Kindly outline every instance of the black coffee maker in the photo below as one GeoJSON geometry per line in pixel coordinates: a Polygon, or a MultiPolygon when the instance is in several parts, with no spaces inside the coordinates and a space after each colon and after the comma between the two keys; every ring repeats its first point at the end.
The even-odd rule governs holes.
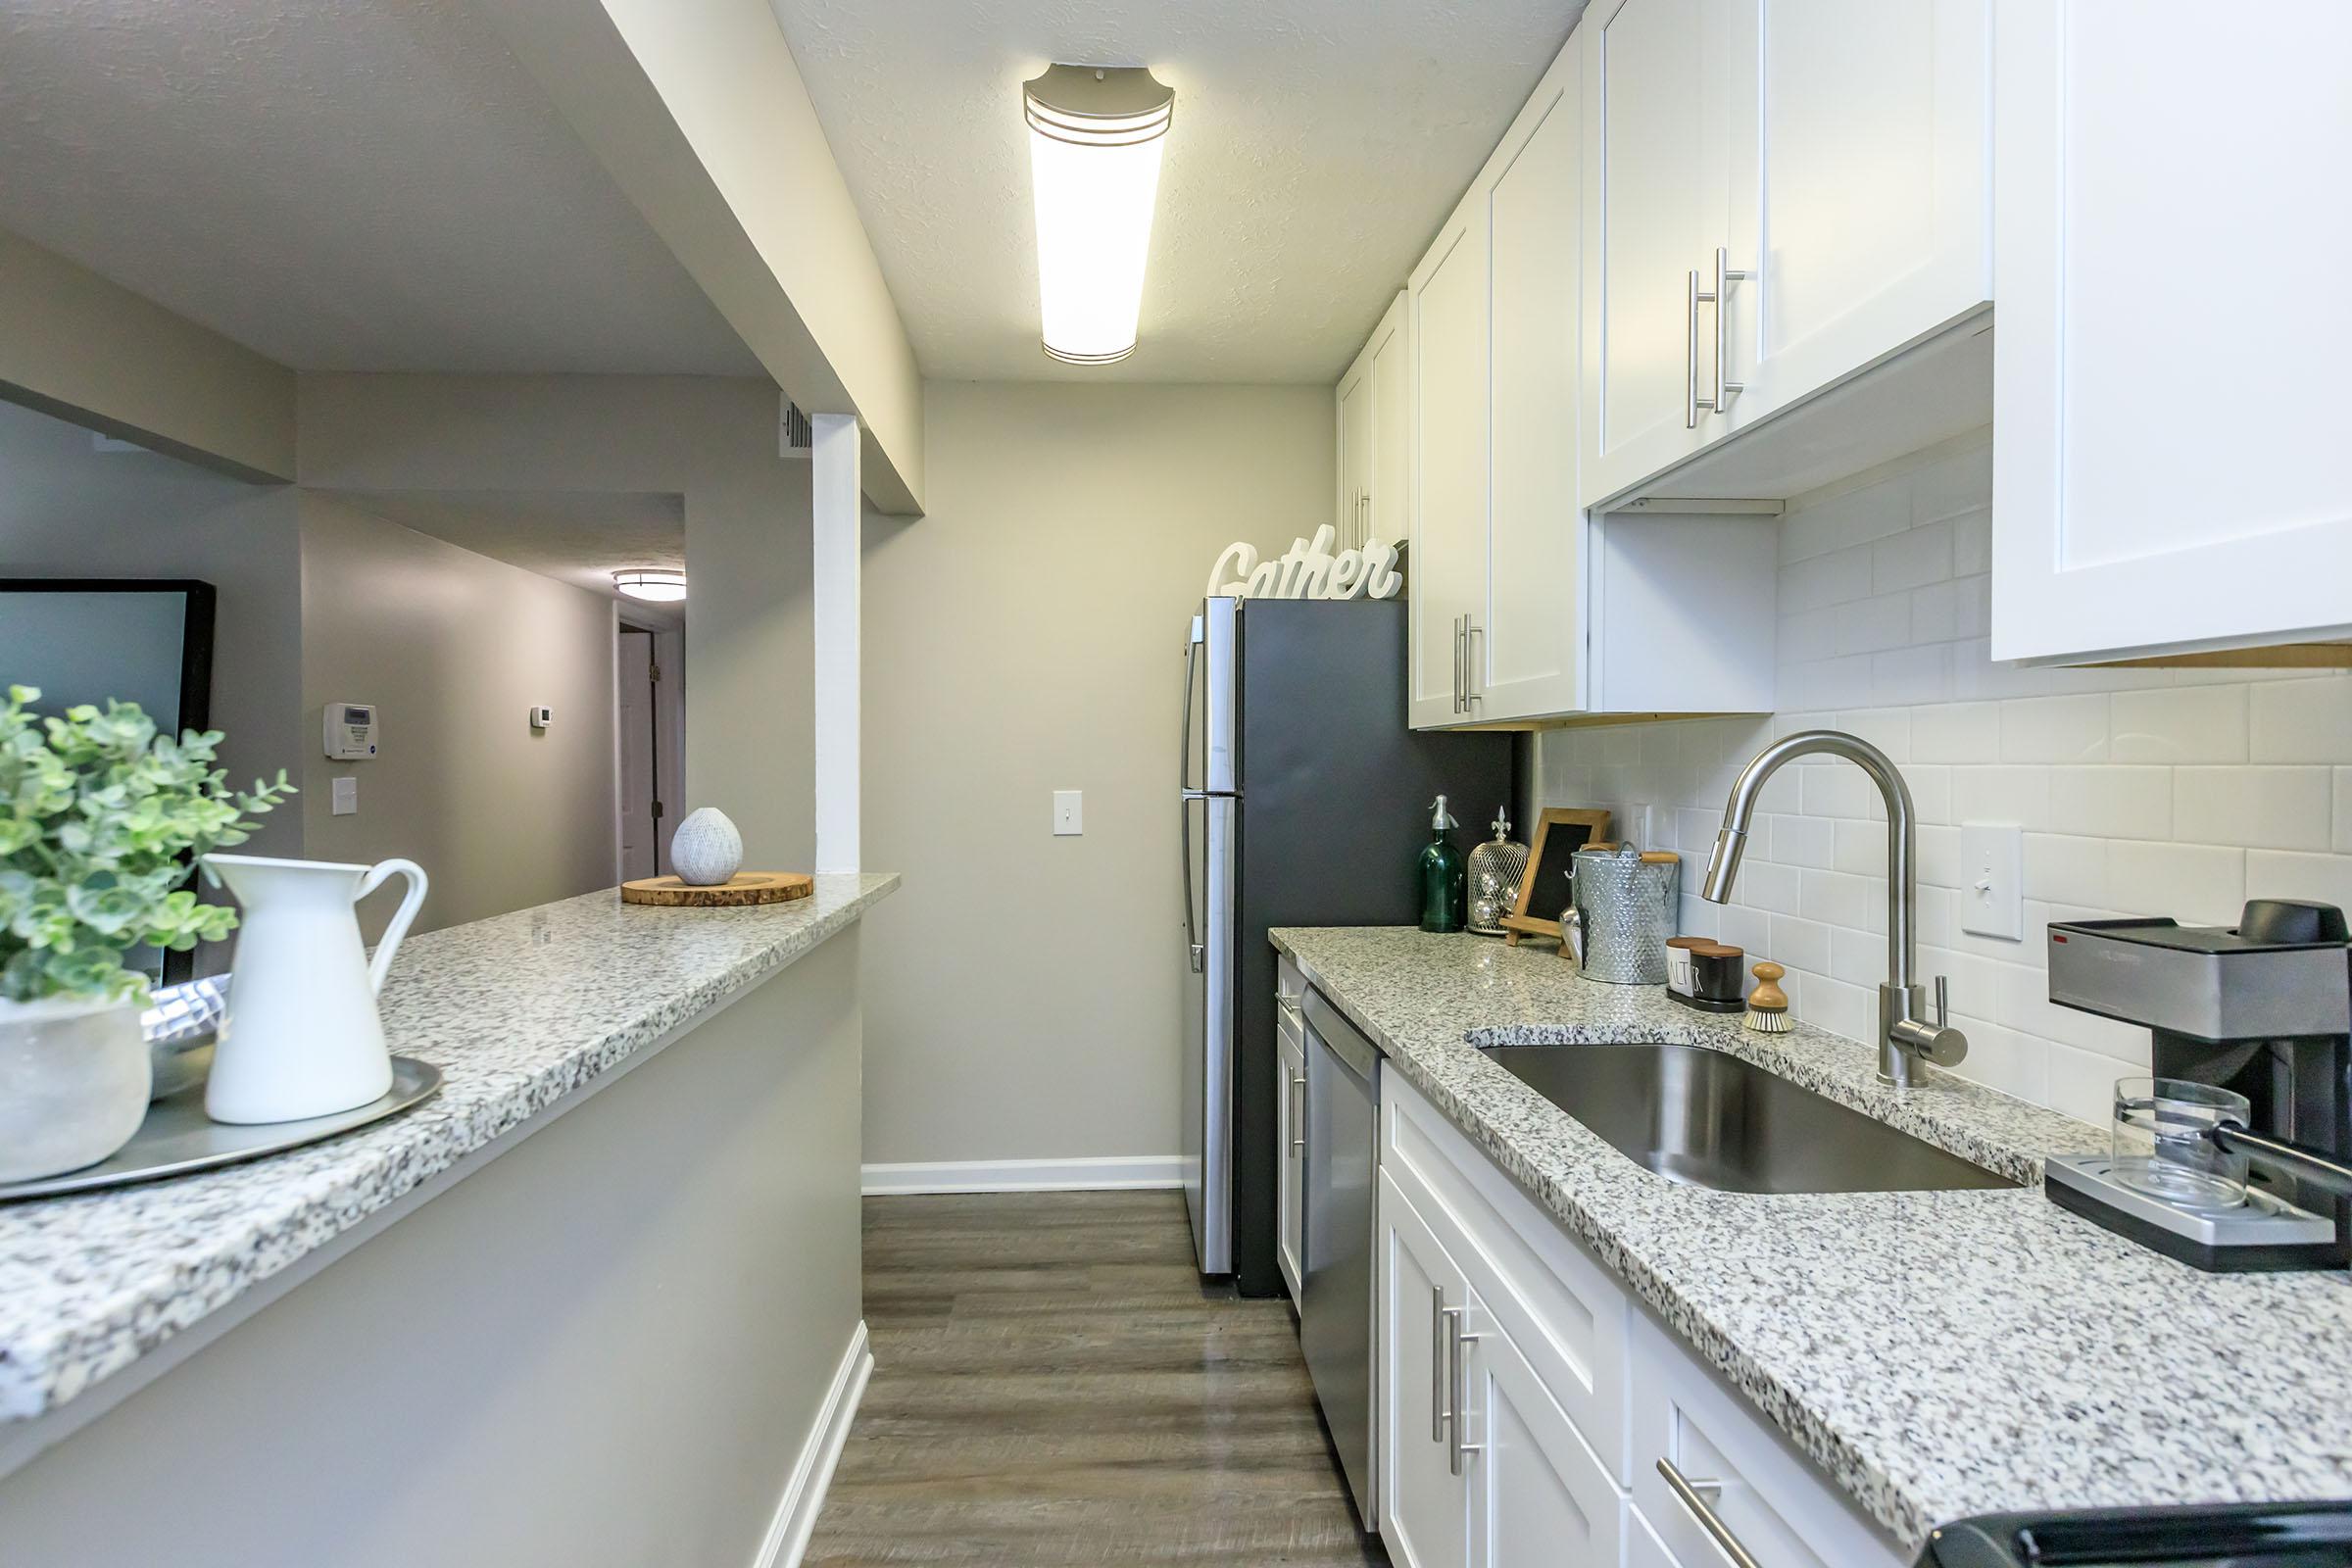
{"type": "Polygon", "coordinates": [[[2171,919],[2058,922],[2048,926],[2050,1001],[2150,1029],[2152,1074],[2207,1085],[2243,1096],[2250,1108],[2243,1122],[2224,1121],[2205,1135],[2226,1152],[2245,1155],[2249,1172],[2246,1202],[2226,1208],[2170,1204],[2122,1179],[2109,1156],[2054,1155],[2045,1164],[2045,1194],[2063,1206],[2173,1257],[2212,1271],[2342,1267],[2352,1255],[2352,936],[2342,911],[2329,905],[2282,900],[2249,901],[2236,927],[2182,927],[2171,919]]]}

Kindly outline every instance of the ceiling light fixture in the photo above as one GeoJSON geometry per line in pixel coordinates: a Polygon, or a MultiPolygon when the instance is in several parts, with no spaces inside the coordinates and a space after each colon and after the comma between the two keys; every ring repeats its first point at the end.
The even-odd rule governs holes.
{"type": "Polygon", "coordinates": [[[687,579],[684,571],[662,568],[631,568],[612,573],[615,590],[625,597],[649,603],[673,603],[683,601],[687,596],[687,579]]]}
{"type": "Polygon", "coordinates": [[[1102,68],[1055,64],[1024,84],[1025,115],[1029,128],[1045,352],[1056,360],[1083,365],[1116,363],[1135,349],[1163,138],[1172,120],[1173,92],[1143,67],[1102,68]]]}

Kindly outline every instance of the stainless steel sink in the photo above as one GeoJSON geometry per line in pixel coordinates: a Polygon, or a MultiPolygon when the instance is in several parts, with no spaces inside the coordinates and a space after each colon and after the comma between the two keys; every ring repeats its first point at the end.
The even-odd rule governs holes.
{"type": "Polygon", "coordinates": [[[1507,1046],[1489,1050],[1487,1055],[1638,1163],[1673,1181],[1716,1190],[1748,1193],[1831,1193],[1999,1189],[2019,1185],[1732,1055],[1697,1047],[1671,1044],[1507,1046]]]}

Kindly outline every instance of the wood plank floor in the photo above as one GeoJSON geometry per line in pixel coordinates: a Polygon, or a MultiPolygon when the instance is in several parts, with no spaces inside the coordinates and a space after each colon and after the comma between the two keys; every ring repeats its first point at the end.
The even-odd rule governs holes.
{"type": "Polygon", "coordinates": [[[1130,1564],[1386,1564],[1378,1544],[1362,1539],[1317,1413],[1287,1304],[1207,1295],[1196,1274],[1181,1194],[1154,1192],[873,1198],[865,1201],[864,1305],[877,1363],[804,1562],[812,1568],[880,1564],[988,1565],[992,1568],[1130,1564]]]}

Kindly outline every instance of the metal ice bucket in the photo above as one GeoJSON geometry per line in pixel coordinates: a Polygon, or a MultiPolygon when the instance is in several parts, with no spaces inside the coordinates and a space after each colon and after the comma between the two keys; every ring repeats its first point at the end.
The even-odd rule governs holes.
{"type": "Polygon", "coordinates": [[[1573,857],[1575,904],[1581,918],[1584,940],[1580,970],[1588,979],[1614,984],[1665,985],[1668,978],[1668,941],[1676,932],[1679,913],[1680,859],[1662,852],[1644,856],[1631,843],[1605,848],[1581,848],[1573,857]]]}

